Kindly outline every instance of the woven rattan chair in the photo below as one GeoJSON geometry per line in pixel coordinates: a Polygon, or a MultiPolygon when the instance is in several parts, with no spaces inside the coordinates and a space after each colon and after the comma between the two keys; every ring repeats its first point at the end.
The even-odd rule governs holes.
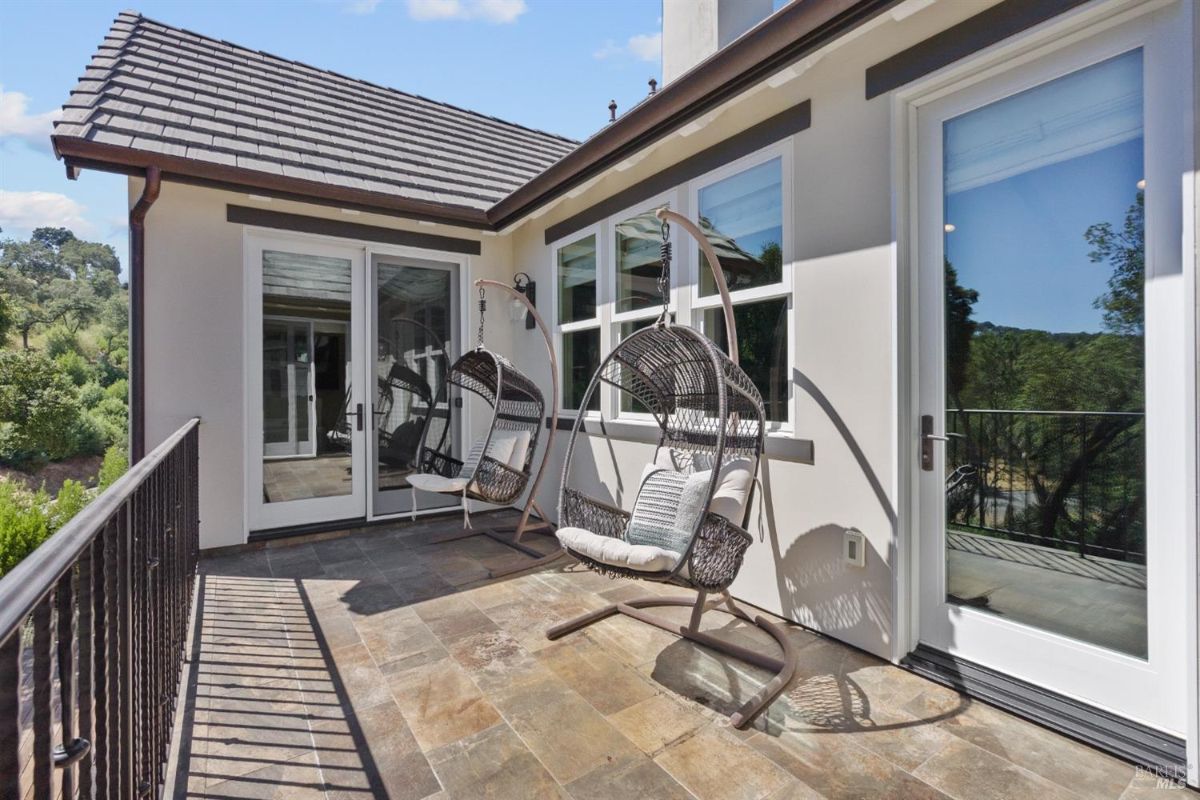
{"type": "MultiPolygon", "coordinates": [[[[476,441],[465,461],[452,455],[452,443],[446,436],[434,446],[427,440],[421,441],[419,473],[408,477],[410,485],[416,490],[463,496],[465,531],[435,539],[434,545],[482,534],[521,552],[536,560],[507,571],[492,571],[494,577],[538,566],[562,555],[561,551],[546,555],[520,541],[526,532],[553,532],[535,498],[557,427],[551,425],[541,459],[535,469],[535,457],[546,410],[545,398],[536,383],[503,356],[486,348],[483,343],[483,318],[486,307],[484,288],[490,286],[508,290],[533,310],[525,297],[504,284],[481,279],[474,282],[480,292],[479,345],[452,364],[434,406],[449,405],[451,391],[468,392],[485,402],[492,412],[488,431],[476,441]],[[511,505],[527,492],[527,499],[517,526],[472,529],[466,507],[468,499],[495,505],[511,505]],[[505,438],[522,442],[507,457],[496,458],[494,444],[505,438]],[[529,521],[532,512],[536,512],[543,523],[530,527],[529,521]]],[[[557,407],[557,387],[551,407],[557,407]]]]}
{"type": "Polygon", "coordinates": [[[703,510],[688,530],[682,547],[665,550],[631,542],[631,513],[589,495],[571,479],[581,436],[606,436],[605,422],[577,417],[567,448],[560,498],[558,536],[566,551],[590,569],[607,575],[678,584],[698,590],[695,601],[656,595],[616,603],[552,627],[546,635],[554,640],[617,613],[626,615],[777,673],[731,717],[735,727],[744,727],[776,697],[793,675],[797,663],[794,649],[783,628],[761,616],[753,616],[736,604],[728,591],[754,538],[746,529],[751,511],[754,480],[764,448],[764,411],[760,393],[737,363],[736,335],[727,291],[717,258],[698,228],[680,215],[664,210],[658,213],[664,224],[664,277],[659,284],[665,288],[670,255],[665,222],[670,218],[694,235],[705,249],[724,300],[730,353],[725,355],[712,341],[690,327],[671,324],[666,308],[655,325],[636,331],[607,356],[593,377],[580,406],[584,409],[601,386],[611,386],[639,402],[659,426],[655,463],[669,463],[674,473],[696,474],[699,481],[709,472],[703,510]],[[782,657],[766,655],[711,635],[699,628],[703,613],[720,609],[769,633],[782,649],[782,657]],[[737,463],[744,465],[742,501],[716,503],[724,468],[737,463]],[[692,606],[691,619],[685,626],[653,615],[645,609],[657,606],[692,606]],[[735,520],[716,512],[735,513],[735,520]]]}

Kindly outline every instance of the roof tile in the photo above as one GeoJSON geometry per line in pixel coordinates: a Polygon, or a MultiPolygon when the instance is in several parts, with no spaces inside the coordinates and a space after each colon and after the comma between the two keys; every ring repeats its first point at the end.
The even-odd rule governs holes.
{"type": "Polygon", "coordinates": [[[120,14],[65,105],[67,111],[55,131],[55,139],[78,138],[265,173],[286,176],[450,206],[486,209],[576,147],[571,140],[195,34],[129,13],[120,14]]]}

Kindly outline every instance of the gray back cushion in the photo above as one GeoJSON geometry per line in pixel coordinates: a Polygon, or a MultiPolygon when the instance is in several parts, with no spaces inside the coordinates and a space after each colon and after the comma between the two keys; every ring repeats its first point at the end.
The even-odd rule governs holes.
{"type": "Polygon", "coordinates": [[[682,554],[686,550],[699,517],[705,510],[712,473],[708,471],[686,474],[652,464],[645,468],[626,532],[626,539],[630,544],[655,546],[682,554]]]}

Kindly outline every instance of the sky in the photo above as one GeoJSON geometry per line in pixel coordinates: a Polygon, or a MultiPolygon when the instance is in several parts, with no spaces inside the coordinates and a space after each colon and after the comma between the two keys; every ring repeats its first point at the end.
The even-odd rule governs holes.
{"type": "Polygon", "coordinates": [[[118,12],[126,8],[170,25],[576,139],[584,139],[606,123],[610,99],[626,110],[647,94],[649,78],[660,79],[661,0],[236,0],[126,0],[122,2],[5,0],[0,25],[0,237],[26,238],[33,228],[45,225],[70,227],[81,237],[113,244],[124,263],[127,255],[127,191],[125,178],[88,170],[76,181],[67,181],[62,163],[54,158],[49,142],[50,124],[118,12]]]}
{"type": "Polygon", "coordinates": [[[1094,300],[1106,292],[1113,265],[1092,263],[1084,233],[1093,223],[1108,222],[1121,231],[1126,211],[1136,201],[1137,183],[1142,177],[1142,138],[1034,170],[947,197],[946,218],[956,229],[946,235],[946,254],[958,273],[959,284],[979,292],[972,319],[997,325],[1062,333],[1099,332],[1104,328],[1102,311],[1094,307],[1094,300]]]}

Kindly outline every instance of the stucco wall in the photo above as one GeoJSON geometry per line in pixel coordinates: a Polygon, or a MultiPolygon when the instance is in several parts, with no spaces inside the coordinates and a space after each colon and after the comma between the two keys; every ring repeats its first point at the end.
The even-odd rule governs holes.
{"type": "MultiPolygon", "coordinates": [[[[890,99],[864,100],[864,69],[880,60],[988,6],[987,2],[942,4],[898,21],[889,19],[824,55],[799,76],[775,88],[762,85],[685,137],[675,137],[641,158],[633,168],[611,173],[583,193],[513,232],[514,263],[537,276],[540,286],[553,287],[552,252],[544,243],[545,229],[644,178],[809,98],[812,102],[812,126],[794,136],[792,229],[795,375],[792,389],[799,397],[795,437],[813,441],[814,464],[768,459],[751,529],[756,538],[732,591],[736,596],[887,658],[891,656],[896,535],[896,469],[897,413],[893,379],[897,342],[893,282],[890,99]],[[850,527],[864,532],[868,546],[864,568],[847,567],[840,558],[844,533],[850,527]]],[[[640,471],[653,452],[650,445],[617,441],[612,450],[597,447],[594,480],[629,507],[640,471]],[[619,465],[625,486],[617,485],[613,462],[619,465]]],[[[547,509],[557,502],[552,486],[540,498],[547,509]]],[[[557,444],[559,470],[566,436],[557,444]]]]}
{"type": "MultiPolygon", "coordinates": [[[[193,415],[201,417],[200,492],[201,545],[204,549],[245,542],[245,438],[243,342],[243,226],[226,222],[227,203],[385,227],[481,240],[482,255],[469,257],[468,278],[486,277],[511,278],[509,243],[500,237],[369,214],[343,215],[338,209],[276,200],[268,202],[237,193],[164,182],[160,196],[148,215],[146,242],[146,428],[148,451],[193,415]]],[[[488,326],[489,342],[500,352],[511,350],[511,325],[505,308],[498,307],[488,326]]],[[[477,305],[473,300],[465,305],[472,339],[477,322],[477,305]]],[[[135,202],[143,187],[140,179],[129,180],[130,203],[135,202]]]]}

